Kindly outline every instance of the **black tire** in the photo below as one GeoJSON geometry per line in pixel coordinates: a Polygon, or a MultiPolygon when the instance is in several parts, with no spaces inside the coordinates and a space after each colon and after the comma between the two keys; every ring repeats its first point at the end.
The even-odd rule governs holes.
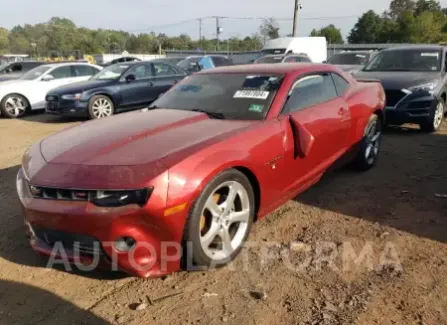
{"type": "Polygon", "coordinates": [[[364,135],[362,141],[360,145],[360,149],[354,161],[354,167],[359,170],[367,170],[371,168],[376,165],[380,148],[382,137],[383,124],[379,117],[375,114],[372,114],[366,126],[364,131],[364,135]],[[379,136],[377,138],[373,143],[370,131],[371,131],[371,128],[375,128],[375,134],[379,136]],[[368,151],[369,151],[371,155],[368,155],[368,151]]]}
{"type": "Polygon", "coordinates": [[[89,118],[92,119],[97,119],[111,116],[114,114],[115,110],[114,104],[110,97],[102,95],[97,95],[92,97],[89,101],[89,109],[88,107],[89,114],[89,118]],[[99,103],[104,103],[104,110],[100,114],[96,105],[99,105],[99,103]]]}
{"type": "Polygon", "coordinates": [[[19,118],[23,116],[29,111],[30,107],[29,101],[23,96],[18,94],[10,94],[6,96],[5,96],[2,101],[1,100],[0,107],[1,115],[6,117],[9,118],[19,118]],[[20,103],[22,108],[24,104],[25,106],[23,110],[19,110],[19,114],[14,114],[9,111],[8,108],[10,108],[8,101],[12,101],[11,100],[15,103],[20,103]]]}
{"type": "Polygon", "coordinates": [[[197,267],[201,268],[218,267],[224,266],[233,260],[241,250],[250,232],[254,218],[255,210],[255,199],[253,189],[250,182],[244,174],[234,169],[229,169],[216,176],[212,181],[207,184],[191,208],[185,227],[183,239],[184,250],[185,254],[183,263],[185,263],[190,267],[197,267]],[[201,243],[202,229],[201,225],[202,215],[204,214],[205,204],[210,197],[219,186],[227,182],[233,181],[239,183],[246,191],[248,195],[249,205],[249,215],[244,236],[240,244],[228,257],[221,259],[211,259],[205,252],[201,243]]]}
{"type": "Polygon", "coordinates": [[[445,101],[442,97],[438,99],[438,103],[437,105],[430,114],[429,118],[428,119],[425,123],[421,123],[420,126],[421,131],[429,133],[435,132],[439,130],[442,124],[442,121],[444,117],[445,111],[445,101]],[[435,123],[435,120],[437,116],[436,114],[438,109],[442,109],[441,118],[439,122],[435,123]]]}

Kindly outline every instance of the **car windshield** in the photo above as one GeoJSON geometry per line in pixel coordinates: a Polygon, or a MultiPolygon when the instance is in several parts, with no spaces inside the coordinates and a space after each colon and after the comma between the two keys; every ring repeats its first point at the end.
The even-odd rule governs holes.
{"type": "Polygon", "coordinates": [[[182,69],[185,70],[189,70],[193,67],[190,65],[197,63],[198,63],[201,58],[202,57],[193,57],[195,58],[190,58],[182,60],[176,64],[182,69]]]}
{"type": "Polygon", "coordinates": [[[91,80],[112,80],[119,79],[124,72],[130,67],[130,65],[122,64],[116,64],[103,69],[91,78],[91,80]]]}
{"type": "Polygon", "coordinates": [[[364,69],[366,71],[414,71],[427,72],[440,71],[441,67],[441,50],[409,49],[404,50],[389,50],[378,53],[364,69]]]}
{"type": "Polygon", "coordinates": [[[46,72],[52,68],[51,66],[39,66],[29,71],[19,78],[22,80],[34,80],[38,78],[44,74],[46,72]]]}
{"type": "Polygon", "coordinates": [[[257,60],[256,63],[281,63],[283,59],[283,57],[281,56],[266,56],[257,60]]]}
{"type": "Polygon", "coordinates": [[[221,115],[222,118],[236,120],[260,120],[264,119],[269,109],[275,95],[280,86],[283,79],[283,75],[258,75],[236,74],[197,74],[189,77],[166,93],[151,105],[152,108],[162,108],[197,111],[201,111],[216,115],[221,115]]]}
{"type": "Polygon", "coordinates": [[[363,65],[367,63],[369,59],[369,54],[365,53],[340,53],[332,56],[328,61],[328,63],[332,64],[341,65],[363,65]]]}

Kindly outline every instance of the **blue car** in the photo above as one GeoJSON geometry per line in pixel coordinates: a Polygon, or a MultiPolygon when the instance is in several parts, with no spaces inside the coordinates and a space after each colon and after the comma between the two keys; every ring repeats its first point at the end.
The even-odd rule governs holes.
{"type": "Polygon", "coordinates": [[[75,83],[53,89],[46,95],[46,112],[53,114],[78,117],[88,117],[92,119],[107,117],[117,113],[146,107],[175,84],[187,76],[186,72],[176,66],[163,62],[140,61],[142,62],[129,62],[112,65],[102,70],[87,81],[75,83]]]}

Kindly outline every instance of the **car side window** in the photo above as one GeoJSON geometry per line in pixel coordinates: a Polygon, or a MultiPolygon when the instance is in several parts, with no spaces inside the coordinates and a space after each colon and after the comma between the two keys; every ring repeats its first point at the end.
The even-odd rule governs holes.
{"type": "Polygon", "coordinates": [[[341,96],[343,96],[349,88],[349,83],[342,77],[336,73],[332,73],[332,77],[334,81],[338,95],[341,96]]]}
{"type": "Polygon", "coordinates": [[[69,78],[73,77],[72,72],[71,66],[63,66],[55,69],[48,74],[52,75],[54,78],[55,79],[62,79],[69,78]]]}
{"type": "Polygon", "coordinates": [[[153,77],[152,68],[150,63],[146,63],[144,64],[137,64],[131,67],[126,74],[127,75],[133,75],[135,76],[135,80],[142,80],[147,79],[153,77]]]}
{"type": "Polygon", "coordinates": [[[87,65],[75,65],[77,66],[73,66],[73,72],[76,77],[92,76],[93,75],[97,73],[93,70],[93,68],[87,65]]]}
{"type": "Polygon", "coordinates": [[[228,65],[226,58],[222,57],[212,57],[214,64],[217,67],[224,66],[228,65]]]}
{"type": "Polygon", "coordinates": [[[13,64],[10,69],[12,73],[13,72],[18,72],[22,71],[22,64],[13,64]]]}
{"type": "Polygon", "coordinates": [[[173,76],[174,76],[178,75],[177,71],[174,68],[167,64],[161,63],[154,63],[153,66],[154,66],[155,74],[156,77],[173,76]]]}
{"type": "Polygon", "coordinates": [[[319,74],[314,74],[303,77],[296,81],[290,89],[286,103],[283,110],[284,113],[289,113],[301,110],[313,106],[326,102],[338,97],[334,83],[330,74],[328,73],[323,73],[319,74]]]}

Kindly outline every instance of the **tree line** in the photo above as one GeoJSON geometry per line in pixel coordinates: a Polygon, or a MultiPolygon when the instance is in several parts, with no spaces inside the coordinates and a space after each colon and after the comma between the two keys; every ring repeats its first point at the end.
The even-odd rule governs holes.
{"type": "MultiPolygon", "coordinates": [[[[106,53],[120,53],[125,50],[131,53],[157,53],[161,50],[192,50],[215,51],[217,47],[217,40],[204,38],[200,40],[194,40],[186,34],[172,37],[162,33],[157,34],[153,32],[136,34],[118,30],[96,29],[90,29],[76,26],[70,19],[55,17],[45,23],[18,25],[9,30],[0,27],[0,53],[24,53],[36,56],[70,56],[76,51],[87,54],[106,53]]],[[[382,13],[377,13],[372,10],[365,12],[358,20],[345,40],[350,43],[439,43],[447,41],[447,8],[442,8],[438,0],[392,0],[388,10],[382,13]]],[[[258,33],[242,38],[234,37],[220,41],[220,50],[227,51],[246,51],[259,50],[267,40],[279,37],[281,33],[279,24],[272,18],[262,20],[258,33]]],[[[329,43],[334,44],[345,43],[340,30],[332,24],[312,31],[309,36],[325,36],[329,43]]]]}

